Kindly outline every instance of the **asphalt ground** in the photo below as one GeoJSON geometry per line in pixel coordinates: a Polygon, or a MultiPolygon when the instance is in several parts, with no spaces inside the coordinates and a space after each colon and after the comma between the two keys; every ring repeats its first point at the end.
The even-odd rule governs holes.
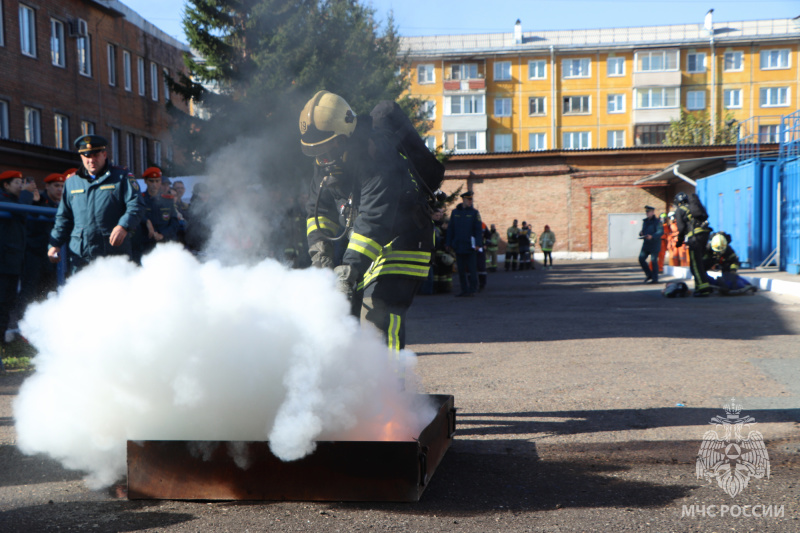
{"type": "Polygon", "coordinates": [[[461,531],[465,532],[572,531],[800,531],[800,352],[796,338],[800,329],[800,299],[762,292],[752,296],[665,299],[657,286],[645,284],[639,266],[633,261],[558,262],[552,270],[491,273],[485,290],[472,299],[449,295],[418,296],[408,318],[408,347],[418,354],[418,371],[424,392],[454,395],[457,412],[457,436],[418,503],[370,503],[130,501],[84,488],[80,473],[67,471],[48,458],[23,456],[15,449],[11,403],[25,375],[12,373],[0,377],[0,531],[171,531],[461,531]],[[733,499],[718,486],[695,477],[696,459],[711,417],[726,415],[720,407],[733,396],[744,408],[741,414],[752,416],[765,440],[771,468],[769,478],[754,479],[733,499]],[[687,509],[695,509],[695,517],[684,516],[687,509]]]}

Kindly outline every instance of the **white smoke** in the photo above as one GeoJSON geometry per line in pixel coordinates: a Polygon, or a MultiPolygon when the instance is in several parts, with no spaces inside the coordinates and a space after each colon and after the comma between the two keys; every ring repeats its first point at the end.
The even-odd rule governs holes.
{"type": "MultiPolygon", "coordinates": [[[[216,261],[201,263],[177,244],[159,245],[138,267],[121,258],[99,259],[71,278],[61,290],[42,303],[30,306],[21,324],[22,333],[37,349],[34,374],[25,381],[13,407],[19,448],[26,454],[44,453],[58,459],[65,467],[88,472],[87,482],[92,489],[110,485],[126,474],[126,440],[269,441],[272,451],[282,460],[294,460],[313,452],[316,440],[379,440],[389,421],[404,428],[404,439],[414,439],[435,414],[431,405],[420,405],[416,395],[399,392],[396,365],[376,330],[358,325],[343,296],[336,292],[332,272],[315,269],[291,270],[269,259],[252,266],[225,266],[216,261]]],[[[413,354],[405,353],[400,364],[413,365],[413,354]]],[[[247,466],[247,458],[236,458],[241,467],[247,466]]]]}

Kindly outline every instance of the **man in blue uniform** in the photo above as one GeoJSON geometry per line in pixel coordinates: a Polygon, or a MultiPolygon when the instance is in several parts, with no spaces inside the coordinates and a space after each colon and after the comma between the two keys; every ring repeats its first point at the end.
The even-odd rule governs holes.
{"type": "Polygon", "coordinates": [[[326,91],[319,91],[304,107],[300,115],[301,147],[305,155],[313,157],[316,163],[307,206],[307,235],[312,266],[334,269],[338,279],[338,288],[350,299],[352,315],[360,316],[365,288],[372,286],[372,308],[367,311],[366,319],[382,331],[391,350],[401,350],[405,344],[405,316],[421,283],[427,278],[433,246],[433,225],[426,198],[415,175],[388,136],[373,128],[371,116],[356,116],[344,98],[326,91]],[[335,256],[333,243],[339,239],[346,248],[340,262],[335,256]]]}
{"type": "MultiPolygon", "coordinates": [[[[17,213],[6,213],[9,215],[0,218],[0,343],[5,344],[5,334],[9,324],[11,313],[16,303],[18,282],[23,268],[26,233],[25,228],[25,215],[17,213]]],[[[0,173],[0,202],[19,204],[19,196],[23,189],[22,172],[10,170],[0,173]]],[[[0,359],[0,370],[3,363],[0,359]]]]}
{"type": "Polygon", "coordinates": [[[63,197],[57,213],[55,225],[50,237],[48,256],[53,263],[60,262],[62,248],[66,243],[72,274],[97,258],[112,255],[124,255],[131,257],[131,240],[126,238],[129,230],[135,228],[140,219],[141,211],[136,182],[128,179],[125,169],[110,165],[107,158],[106,139],[98,135],[84,135],[75,140],[74,144],[80,155],[82,165],[75,174],[68,177],[65,183],[63,197]]]}
{"type": "Polygon", "coordinates": [[[643,241],[639,256],[639,262],[646,277],[644,283],[658,283],[659,266],[658,261],[661,244],[661,236],[663,233],[663,227],[660,219],[655,216],[655,207],[649,206],[645,206],[646,216],[643,220],[643,224],[639,236],[643,241]],[[651,269],[647,262],[648,254],[651,258],[653,268],[651,269]]]}
{"type": "Polygon", "coordinates": [[[479,212],[473,206],[473,193],[469,191],[461,195],[462,201],[451,213],[446,240],[446,247],[455,251],[460,287],[459,297],[474,296],[478,289],[477,260],[477,250],[483,246],[482,231],[482,226],[479,212]]]}

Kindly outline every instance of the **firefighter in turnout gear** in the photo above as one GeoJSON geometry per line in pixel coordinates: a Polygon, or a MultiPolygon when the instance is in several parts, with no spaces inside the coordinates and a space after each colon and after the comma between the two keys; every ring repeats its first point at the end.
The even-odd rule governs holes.
{"type": "Polygon", "coordinates": [[[365,317],[385,334],[390,350],[401,350],[405,344],[405,317],[419,286],[427,277],[431,261],[434,229],[426,197],[408,162],[399,152],[386,133],[372,128],[372,117],[355,115],[344,98],[326,91],[319,91],[305,106],[300,115],[301,146],[305,155],[315,158],[315,168],[307,209],[307,233],[312,266],[333,268],[337,276],[337,286],[350,300],[352,314],[359,318],[365,289],[372,286],[372,305],[365,317]],[[340,264],[335,263],[333,241],[342,238],[347,245],[340,264]]]}
{"type": "Polygon", "coordinates": [[[695,282],[694,296],[708,296],[712,291],[703,261],[709,239],[710,229],[707,223],[707,215],[702,216],[705,211],[695,194],[692,199],[695,206],[690,206],[689,198],[686,193],[680,192],[675,197],[674,202],[676,207],[675,216],[678,233],[676,246],[681,247],[685,241],[689,249],[690,268],[695,282]]]}
{"type": "Polygon", "coordinates": [[[518,221],[515,219],[512,224],[512,226],[507,229],[507,246],[505,254],[504,267],[505,271],[516,270],[519,253],[519,243],[518,238],[519,234],[518,221]]]}
{"type": "Polygon", "coordinates": [[[489,233],[485,236],[487,263],[487,268],[489,272],[497,272],[497,256],[500,237],[494,224],[491,224],[489,233]]]}

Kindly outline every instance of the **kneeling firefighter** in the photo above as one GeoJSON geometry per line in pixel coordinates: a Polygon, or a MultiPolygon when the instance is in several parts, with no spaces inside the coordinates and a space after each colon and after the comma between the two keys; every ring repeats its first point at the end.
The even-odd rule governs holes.
{"type": "Polygon", "coordinates": [[[352,315],[360,317],[365,288],[373,285],[372,306],[366,313],[366,319],[384,332],[390,349],[399,350],[405,346],[405,317],[420,284],[427,278],[430,267],[434,230],[427,199],[431,188],[420,178],[428,171],[412,164],[416,155],[400,152],[408,143],[401,131],[393,130],[386,116],[402,112],[395,102],[381,102],[369,116],[356,116],[343,98],[327,91],[319,91],[303,108],[299,121],[302,151],[316,160],[307,209],[307,233],[312,264],[317,267],[333,268],[338,278],[338,288],[350,299],[352,315]],[[336,240],[346,247],[340,261],[334,254],[336,240]]]}

